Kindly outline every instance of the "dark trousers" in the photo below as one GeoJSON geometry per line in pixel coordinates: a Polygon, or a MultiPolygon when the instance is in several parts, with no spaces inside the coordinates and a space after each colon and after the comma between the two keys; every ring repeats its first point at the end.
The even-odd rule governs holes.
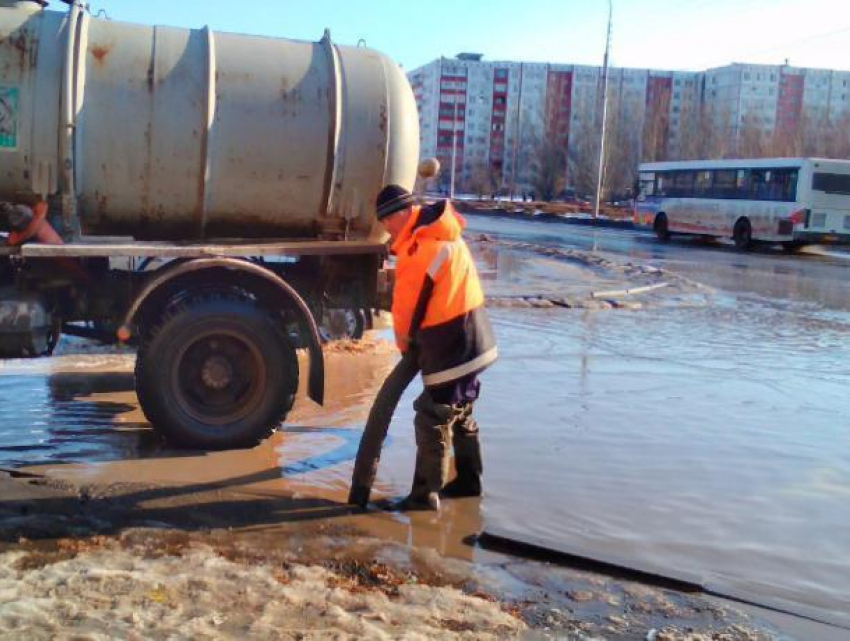
{"type": "MultiPolygon", "coordinates": [[[[447,480],[449,464],[449,443],[453,442],[459,475],[462,467],[467,462],[481,472],[478,438],[478,427],[472,416],[472,402],[453,405],[437,402],[434,397],[444,401],[439,391],[435,394],[426,388],[414,404],[416,415],[414,421],[417,449],[416,467],[411,495],[419,498],[430,492],[439,492],[447,480]]],[[[385,380],[374,401],[360,442],[353,472],[349,502],[365,505],[376,478],[382,450],[395,409],[408,386],[419,373],[418,360],[408,352],[396,365],[385,380]]]]}
{"type": "Polygon", "coordinates": [[[416,434],[417,452],[415,473],[410,495],[414,498],[421,498],[432,492],[440,492],[448,481],[450,457],[449,443],[454,447],[457,469],[459,476],[474,456],[480,468],[480,457],[476,454],[479,450],[479,432],[477,422],[472,418],[473,402],[466,402],[452,405],[436,402],[433,397],[440,396],[426,388],[416,401],[414,407],[416,414],[414,422],[416,434]]]}

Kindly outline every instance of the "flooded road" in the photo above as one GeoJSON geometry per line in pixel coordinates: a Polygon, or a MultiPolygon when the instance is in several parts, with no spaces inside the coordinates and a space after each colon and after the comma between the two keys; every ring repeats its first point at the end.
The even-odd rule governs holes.
{"type": "MultiPolygon", "coordinates": [[[[770,251],[747,255],[686,240],[662,246],[645,234],[559,225],[474,218],[470,232],[545,246],[591,252],[608,260],[653,266],[706,286],[699,298],[657,298],[640,310],[492,309],[502,359],[484,378],[483,398],[476,409],[484,435],[487,497],[448,503],[440,518],[375,513],[338,520],[376,535],[474,561],[487,560],[487,553],[464,540],[482,528],[509,532],[516,537],[601,558],[627,559],[636,566],[663,574],[691,577],[716,588],[850,625],[850,520],[844,508],[850,495],[850,404],[846,400],[850,374],[850,310],[846,282],[850,261],[822,254],[794,256],[770,251]]],[[[0,457],[3,467],[30,465],[33,471],[77,482],[166,484],[170,487],[226,489],[250,497],[288,496],[300,503],[287,512],[256,516],[257,526],[295,518],[319,508],[308,501],[344,502],[360,432],[372,396],[396,356],[389,345],[379,341],[359,348],[331,350],[328,355],[329,405],[322,410],[301,399],[281,432],[255,450],[211,454],[174,452],[154,438],[136,404],[131,381],[132,358],[104,364],[98,356],[70,356],[39,363],[8,363],[0,371],[0,391],[7,400],[0,412],[0,457]]],[[[488,288],[499,295],[567,291],[571,295],[622,287],[628,270],[612,274],[592,264],[546,258],[494,244],[478,250],[488,288]]],[[[393,425],[378,479],[377,496],[403,496],[409,487],[414,460],[412,401],[421,389],[417,383],[406,394],[393,425]]]]}
{"type": "Polygon", "coordinates": [[[597,250],[643,260],[717,288],[709,306],[651,309],[633,312],[496,314],[503,359],[487,378],[486,398],[503,402],[482,402],[480,415],[488,431],[488,494],[485,523],[561,549],[586,551],[598,557],[624,558],[657,572],[695,577],[703,583],[850,624],[850,521],[845,506],[850,494],[850,365],[850,300],[847,282],[849,263],[841,257],[817,255],[789,256],[774,252],[745,255],[688,241],[663,246],[640,234],[475,219],[471,228],[487,233],[506,232],[514,238],[562,246],[595,246],[597,250]]]}

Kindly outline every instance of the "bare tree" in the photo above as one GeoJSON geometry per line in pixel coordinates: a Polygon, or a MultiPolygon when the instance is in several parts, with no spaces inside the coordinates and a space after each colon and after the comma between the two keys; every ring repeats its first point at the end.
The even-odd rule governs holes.
{"type": "Polygon", "coordinates": [[[722,159],[730,154],[731,129],[729,112],[725,109],[719,112],[705,105],[690,105],[682,114],[677,159],[684,160],[722,159]]]}
{"type": "Polygon", "coordinates": [[[599,144],[598,138],[599,134],[591,118],[581,118],[572,128],[571,139],[567,158],[568,174],[571,184],[567,185],[574,188],[578,194],[583,195],[592,194],[596,188],[597,170],[599,144]]]}
{"type": "Polygon", "coordinates": [[[603,181],[603,200],[610,200],[612,196],[624,196],[632,190],[640,161],[641,135],[640,120],[642,114],[631,105],[626,105],[620,93],[614,109],[609,111],[603,181]]]}
{"type": "Polygon", "coordinates": [[[566,150],[552,138],[548,137],[538,142],[532,162],[533,168],[532,186],[538,199],[545,201],[551,201],[564,190],[567,158],[566,150]]]}
{"type": "Polygon", "coordinates": [[[835,119],[828,121],[824,127],[824,134],[821,140],[815,155],[838,159],[846,159],[850,158],[850,115],[846,113],[835,119]]]}
{"type": "Polygon", "coordinates": [[[662,87],[647,105],[642,137],[642,152],[643,160],[647,162],[662,161],[668,159],[668,145],[670,126],[670,117],[669,112],[671,95],[669,87],[662,87]]]}
{"type": "Polygon", "coordinates": [[[808,156],[844,159],[850,159],[850,114],[844,113],[835,118],[829,119],[825,109],[810,108],[803,111],[790,127],[777,127],[772,137],[768,155],[774,157],[808,156]]]}
{"type": "Polygon", "coordinates": [[[803,139],[804,138],[806,126],[802,123],[802,114],[794,123],[794,127],[784,127],[779,124],[775,127],[771,143],[771,156],[778,157],[790,157],[801,156],[803,153],[803,139]]]}
{"type": "Polygon", "coordinates": [[[745,115],[742,119],[741,125],[738,131],[735,153],[738,157],[747,158],[758,158],[769,156],[771,151],[768,136],[763,130],[757,117],[750,115],[745,115]]]}
{"type": "Polygon", "coordinates": [[[494,194],[499,190],[501,179],[501,171],[486,159],[479,159],[472,167],[467,181],[465,185],[465,190],[476,195],[482,199],[488,195],[494,194]]]}

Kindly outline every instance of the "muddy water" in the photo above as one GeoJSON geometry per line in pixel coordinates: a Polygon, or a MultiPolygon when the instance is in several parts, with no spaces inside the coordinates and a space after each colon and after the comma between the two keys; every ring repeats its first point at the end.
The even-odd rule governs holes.
{"type": "MultiPolygon", "coordinates": [[[[850,316],[843,305],[835,266],[808,263],[829,273],[831,284],[807,277],[801,263],[769,256],[730,260],[723,250],[709,254],[707,270],[676,251],[623,240],[629,260],[646,260],[704,280],[718,289],[710,304],[654,307],[635,312],[494,310],[493,315],[503,357],[484,379],[484,397],[477,410],[484,431],[487,495],[484,501],[449,502],[442,516],[377,514],[337,520],[404,543],[414,543],[466,558],[479,558],[484,553],[464,543],[464,537],[485,527],[503,529],[565,549],[583,549],[599,557],[613,556],[662,573],[693,576],[722,590],[726,587],[762,600],[783,600],[791,609],[809,607],[845,621],[850,610],[850,524],[845,507],[850,491],[850,451],[847,443],[850,316]]],[[[302,398],[279,435],[252,451],[203,454],[170,451],[153,437],[135,403],[124,366],[117,377],[101,376],[102,364],[95,355],[74,358],[57,370],[37,371],[28,364],[5,370],[0,386],[8,405],[1,418],[3,464],[42,463],[35,469],[58,477],[97,482],[125,481],[191,488],[221,488],[250,497],[293,496],[293,510],[269,516],[269,522],[310,510],[296,502],[313,497],[340,505],[347,492],[352,462],[368,403],[394,358],[392,348],[376,344],[359,351],[333,350],[328,354],[329,406],[320,410],[302,398]]],[[[559,263],[548,267],[536,257],[492,249],[482,259],[491,288],[558,290],[551,276],[581,290],[612,286],[617,277],[559,263]]],[[[413,465],[412,402],[420,388],[415,384],[402,401],[383,460],[375,496],[399,496],[408,489],[413,465]]]]}
{"type": "MultiPolygon", "coordinates": [[[[0,415],[0,467],[20,467],[34,473],[83,484],[134,484],[158,486],[155,495],[163,501],[191,493],[224,491],[249,503],[263,499],[288,500],[282,508],[243,518],[236,509],[221,508],[219,527],[273,528],[288,523],[317,519],[389,540],[433,550],[441,554],[470,560],[492,557],[464,540],[482,530],[480,499],[451,502],[438,517],[427,514],[400,515],[377,510],[367,515],[352,515],[345,503],[362,427],[372,399],[397,356],[386,329],[358,345],[336,344],[326,350],[327,404],[321,409],[306,399],[303,381],[297,404],[278,433],[253,450],[202,453],[173,450],[155,436],[140,411],[133,390],[132,361],[111,364],[115,370],[112,374],[97,373],[103,356],[77,355],[54,361],[9,363],[0,375],[0,390],[10,401],[0,415]]],[[[394,422],[373,497],[376,501],[404,496],[411,477],[415,449],[409,399],[394,422]]],[[[410,392],[414,396],[422,389],[415,383],[410,392]]]]}

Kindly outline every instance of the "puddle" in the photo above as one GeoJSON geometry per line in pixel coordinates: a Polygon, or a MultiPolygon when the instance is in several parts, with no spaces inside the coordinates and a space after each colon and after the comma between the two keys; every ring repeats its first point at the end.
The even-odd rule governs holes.
{"type": "MultiPolygon", "coordinates": [[[[485,553],[463,539],[491,524],[562,548],[574,545],[655,568],[670,568],[749,595],[812,608],[850,621],[850,520],[845,509],[850,490],[849,404],[850,316],[843,270],[817,256],[782,260],[772,255],[741,256],[719,248],[659,247],[623,233],[598,242],[588,233],[580,243],[600,243],[605,251],[645,259],[720,289],[711,305],[645,309],[632,312],[492,310],[502,358],[484,377],[483,398],[477,409],[485,451],[487,497],[482,501],[449,502],[442,516],[382,514],[339,517],[337,522],[396,541],[423,545],[448,555],[477,560],[485,553]]],[[[0,388],[7,405],[0,412],[0,456],[4,465],[37,464],[36,471],[73,480],[162,484],[168,488],[217,487],[246,496],[322,500],[337,506],[344,502],[361,427],[373,395],[396,356],[387,345],[364,352],[331,351],[328,355],[329,405],[322,410],[301,398],[282,431],[255,450],[207,454],[170,451],[154,439],[137,409],[127,375],[84,374],[83,360],[66,361],[62,371],[4,367],[0,388]]],[[[409,488],[415,455],[412,403],[420,389],[415,383],[401,402],[382,461],[375,497],[402,496],[409,488]]],[[[528,281],[555,288],[560,280],[594,279],[569,264],[553,265],[510,252],[485,255],[482,270],[491,285],[522,289],[528,281]]],[[[306,505],[256,518],[260,527],[311,509],[306,505]]],[[[549,231],[544,242],[557,245],[561,240],[549,231]]],[[[515,232],[525,243],[536,236],[515,232]]]]}

